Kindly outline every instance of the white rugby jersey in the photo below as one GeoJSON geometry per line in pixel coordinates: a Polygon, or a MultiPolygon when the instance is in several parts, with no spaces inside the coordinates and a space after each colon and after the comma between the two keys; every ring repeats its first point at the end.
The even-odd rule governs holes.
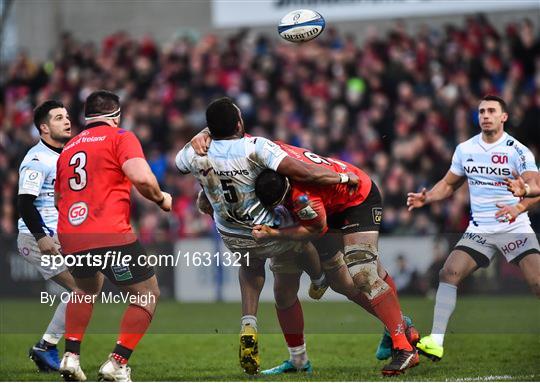
{"type": "Polygon", "coordinates": [[[202,186],[214,210],[214,218],[217,228],[222,232],[251,237],[251,226],[258,224],[273,225],[279,225],[279,217],[275,212],[264,207],[255,194],[255,179],[266,167],[276,171],[280,163],[288,154],[277,145],[264,137],[244,137],[239,139],[229,140],[213,140],[209,150],[207,156],[198,156],[189,142],[177,155],[175,161],[178,169],[185,174],[191,173],[196,177],[202,186]]]}
{"type": "MultiPolygon", "coordinates": [[[[28,151],[21,164],[19,170],[19,183],[18,194],[28,194],[36,196],[34,203],[43,220],[42,225],[45,232],[51,236],[56,233],[58,220],[58,212],[54,205],[54,185],[56,177],[56,164],[60,154],[47,147],[41,140],[28,151]]],[[[20,233],[30,233],[23,220],[19,217],[18,224],[18,229],[20,233]]]]}
{"type": "MultiPolygon", "coordinates": [[[[504,183],[504,177],[512,177],[512,170],[520,174],[526,171],[538,171],[534,157],[530,150],[510,135],[504,133],[502,137],[496,142],[489,144],[483,141],[480,134],[458,145],[453,156],[450,171],[459,176],[466,176],[468,181],[471,207],[471,223],[477,226],[508,225],[510,223],[499,223],[495,217],[497,209],[496,203],[502,203],[512,205],[519,203],[519,198],[513,196],[507,189],[504,183]]],[[[518,215],[516,222],[530,222],[527,213],[518,215]]]]}

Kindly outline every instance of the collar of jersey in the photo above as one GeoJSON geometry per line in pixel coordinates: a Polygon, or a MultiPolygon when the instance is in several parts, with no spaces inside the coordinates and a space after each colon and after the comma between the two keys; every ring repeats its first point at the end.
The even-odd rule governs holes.
{"type": "Polygon", "coordinates": [[[49,149],[53,151],[58,154],[60,154],[62,152],[62,148],[57,148],[52,146],[47,143],[42,139],[40,139],[40,142],[49,149]]]}
{"type": "Polygon", "coordinates": [[[482,134],[481,133],[478,137],[478,142],[481,147],[485,150],[489,150],[503,142],[507,137],[507,133],[505,132],[504,132],[500,139],[493,143],[489,143],[485,142],[482,138],[482,134]]]}
{"type": "Polygon", "coordinates": [[[84,130],[100,126],[111,126],[106,123],[101,121],[97,121],[99,122],[93,122],[86,125],[85,124],[84,130]]]}

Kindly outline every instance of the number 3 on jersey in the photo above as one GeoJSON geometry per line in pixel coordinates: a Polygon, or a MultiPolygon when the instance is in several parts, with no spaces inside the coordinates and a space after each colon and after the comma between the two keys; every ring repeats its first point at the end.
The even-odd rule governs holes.
{"type": "Polygon", "coordinates": [[[74,176],[69,178],[69,184],[70,188],[74,191],[79,191],[85,188],[87,184],[87,173],[85,169],[87,157],[85,152],[78,152],[73,155],[69,161],[69,165],[74,167],[74,176]]]}

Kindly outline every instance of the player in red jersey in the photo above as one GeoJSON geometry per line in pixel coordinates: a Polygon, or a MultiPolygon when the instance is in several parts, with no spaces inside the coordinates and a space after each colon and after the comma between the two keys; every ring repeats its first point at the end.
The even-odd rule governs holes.
{"type": "MultiPolygon", "coordinates": [[[[336,185],[322,187],[292,182],[274,172],[267,170],[258,177],[256,188],[258,198],[269,207],[283,204],[296,215],[300,225],[291,228],[277,229],[264,226],[256,226],[253,230],[253,236],[260,240],[280,238],[299,241],[312,240],[318,251],[330,285],[335,290],[342,293],[380,319],[389,330],[394,349],[392,360],[382,370],[383,375],[396,375],[418,364],[418,354],[405,335],[406,326],[402,317],[398,298],[389,275],[384,279],[379,275],[387,274],[379,265],[377,246],[379,228],[382,216],[382,200],[377,187],[366,173],[350,164],[337,160],[324,158],[301,148],[280,144],[281,148],[291,156],[305,162],[312,163],[331,168],[339,172],[354,172],[361,181],[358,191],[352,194],[336,185]],[[351,275],[353,284],[360,292],[355,295],[348,282],[349,278],[347,274],[351,275]],[[344,255],[340,252],[344,249],[344,255]]],[[[289,344],[287,332],[297,336],[289,337],[293,342],[303,330],[303,320],[300,306],[293,288],[284,287],[284,293],[290,297],[290,308],[278,314],[281,323],[288,323],[282,328],[289,344]]],[[[277,369],[269,370],[268,373],[280,372],[280,365],[277,369]]]]}
{"type": "Polygon", "coordinates": [[[60,372],[65,380],[85,381],[86,377],[79,364],[80,346],[93,309],[93,302],[103,287],[104,275],[124,292],[135,298],[145,296],[149,299],[137,299],[127,307],[120,326],[120,332],[114,350],[99,371],[99,379],[110,381],[130,381],[130,370],[126,363],[151,322],[159,294],[158,284],[153,268],[138,262],[138,257],[145,254],[130,225],[130,193],[132,184],[146,198],[154,202],[164,211],[171,211],[171,195],[161,191],[156,179],[145,159],[140,143],[133,133],[119,128],[120,104],[118,96],[102,89],[89,95],[85,105],[85,117],[88,123],[83,131],[68,142],[58,160],[55,193],[56,202],[59,213],[58,234],[64,255],[74,255],[80,262],[70,269],[78,288],[84,293],[72,295],[66,310],[65,353],[60,366],[60,372]]]}

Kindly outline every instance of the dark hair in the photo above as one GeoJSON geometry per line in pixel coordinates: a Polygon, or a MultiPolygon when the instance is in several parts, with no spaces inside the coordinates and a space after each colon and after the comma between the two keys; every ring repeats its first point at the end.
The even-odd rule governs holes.
{"type": "Polygon", "coordinates": [[[225,97],[212,101],[206,111],[206,122],[212,136],[217,139],[231,136],[235,134],[237,129],[237,125],[240,120],[239,111],[230,98],[225,97]]]}
{"type": "Polygon", "coordinates": [[[48,123],[49,119],[49,113],[52,109],[61,108],[65,108],[62,102],[54,100],[48,100],[37,106],[34,110],[34,123],[41,135],[40,124],[48,123]]]}
{"type": "Polygon", "coordinates": [[[487,95],[482,98],[482,101],[495,101],[499,103],[501,107],[502,112],[504,113],[508,113],[507,105],[505,101],[501,98],[497,96],[493,95],[487,95]]]}
{"type": "Polygon", "coordinates": [[[105,90],[99,90],[93,92],[88,96],[86,100],[84,113],[85,117],[91,117],[109,113],[116,111],[120,106],[120,101],[118,95],[112,92],[105,90]]]}
{"type": "Polygon", "coordinates": [[[263,205],[270,207],[275,205],[283,196],[287,187],[286,177],[270,169],[264,169],[258,176],[255,182],[255,193],[263,205]]]}

